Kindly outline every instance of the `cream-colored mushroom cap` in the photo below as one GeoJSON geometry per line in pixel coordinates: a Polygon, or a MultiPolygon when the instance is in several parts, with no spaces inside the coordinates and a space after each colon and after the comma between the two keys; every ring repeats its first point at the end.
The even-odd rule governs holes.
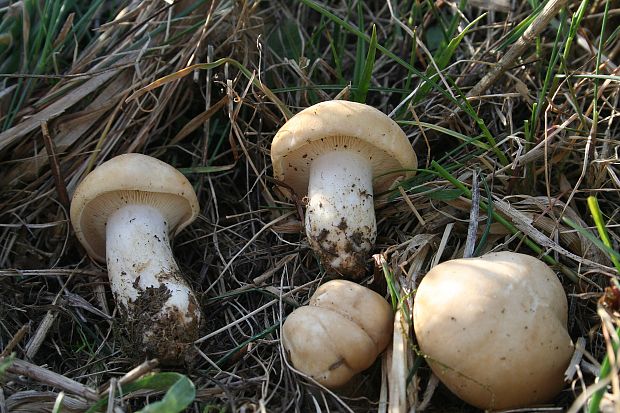
{"type": "Polygon", "coordinates": [[[509,252],[499,252],[476,258],[451,260],[436,266],[426,275],[418,287],[414,301],[414,328],[419,345],[433,371],[450,390],[467,402],[479,408],[493,410],[523,407],[548,401],[563,388],[563,377],[573,352],[573,346],[567,330],[567,299],[561,284],[551,269],[541,261],[531,256],[509,252]]]}
{"type": "Polygon", "coordinates": [[[289,184],[299,196],[307,195],[310,166],[313,160],[325,152],[343,150],[353,151],[368,159],[371,165],[374,179],[373,186],[375,193],[386,191],[398,177],[410,177],[417,166],[417,159],[412,147],[406,136],[398,124],[376,108],[361,103],[339,100],[332,100],[319,103],[303,110],[294,116],[279,129],[272,142],[271,155],[275,178],[289,184]]]}
{"type": "Polygon", "coordinates": [[[356,374],[371,366],[390,341],[393,324],[393,315],[391,307],[383,297],[373,291],[352,282],[343,280],[333,280],[319,287],[311,298],[308,306],[300,307],[290,314],[283,325],[282,338],[283,345],[294,367],[328,387],[337,387],[345,384],[356,374]]]}
{"type": "Polygon", "coordinates": [[[71,206],[71,219],[76,235],[87,251],[94,259],[104,262],[106,255],[106,223],[109,215],[125,205],[135,203],[157,207],[165,218],[171,235],[175,235],[194,220],[200,210],[195,192],[186,177],[173,167],[153,157],[135,153],[131,153],[115,157],[103,163],[86,176],[78,186],[73,196],[71,206]]]}

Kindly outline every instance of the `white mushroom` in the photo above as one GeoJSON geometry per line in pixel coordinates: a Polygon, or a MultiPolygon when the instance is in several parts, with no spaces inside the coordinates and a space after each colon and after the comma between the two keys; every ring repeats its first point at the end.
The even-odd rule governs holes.
{"type": "Polygon", "coordinates": [[[548,401],[563,388],[563,376],[573,352],[573,346],[567,330],[567,299],[561,284],[555,274],[542,261],[527,255],[509,252],[498,252],[475,258],[451,260],[435,266],[423,279],[416,292],[413,311],[415,331],[419,346],[433,371],[448,388],[466,402],[483,409],[493,410],[523,407],[548,401]]]}
{"type": "Polygon", "coordinates": [[[282,329],[282,344],[295,368],[308,375],[327,387],[338,387],[344,385],[356,374],[371,366],[390,341],[393,324],[393,313],[391,307],[383,297],[371,290],[347,280],[334,280],[324,284],[318,288],[311,298],[308,306],[298,308],[287,317],[282,329]]]}
{"type": "Polygon", "coordinates": [[[352,277],[360,277],[365,271],[367,254],[373,246],[376,238],[376,223],[373,198],[375,193],[388,190],[398,177],[411,177],[417,165],[417,159],[410,143],[401,128],[390,118],[378,110],[367,105],[347,101],[335,100],[320,103],[305,109],[290,119],[277,133],[272,144],[271,155],[275,178],[287,184],[299,197],[308,196],[308,204],[305,221],[306,233],[311,246],[329,271],[352,277]]]}
{"type": "Polygon", "coordinates": [[[107,261],[110,286],[124,321],[123,328],[137,351],[159,358],[162,363],[179,363],[196,338],[203,318],[196,297],[183,277],[171,251],[170,238],[194,220],[199,210],[196,195],[189,181],[173,167],[152,157],[139,154],[124,154],[107,161],[94,170],[80,183],[73,196],[71,207],[71,219],[76,235],[90,256],[99,261],[107,261]]]}

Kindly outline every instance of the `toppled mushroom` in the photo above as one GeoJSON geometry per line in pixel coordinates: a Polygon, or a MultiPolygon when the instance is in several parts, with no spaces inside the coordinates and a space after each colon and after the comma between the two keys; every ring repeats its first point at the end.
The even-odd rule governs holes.
{"type": "Polygon", "coordinates": [[[483,409],[493,410],[523,407],[548,401],[563,388],[563,376],[573,352],[573,346],[567,330],[567,299],[561,283],[548,266],[534,257],[510,252],[498,252],[477,258],[457,259],[445,262],[432,268],[419,285],[414,301],[414,327],[419,346],[433,371],[448,388],[466,402],[483,409]]]}
{"type": "Polygon", "coordinates": [[[365,270],[365,260],[376,239],[376,223],[373,198],[374,193],[388,190],[398,177],[410,177],[417,166],[417,159],[410,143],[401,128],[390,118],[378,110],[366,105],[348,101],[334,100],[320,103],[305,109],[293,117],[279,130],[274,138],[271,149],[274,177],[290,186],[299,197],[308,196],[308,204],[305,221],[306,233],[310,244],[328,271],[355,278],[361,276],[365,270]]]}
{"type": "Polygon", "coordinates": [[[203,317],[196,296],[184,279],[173,256],[169,239],[194,220],[199,210],[196,194],[188,180],[173,167],[152,157],[139,154],[124,154],[116,157],[102,164],[85,177],[74,193],[71,206],[71,219],[76,235],[90,256],[98,261],[107,261],[110,286],[124,322],[122,327],[137,352],[160,358],[161,363],[174,364],[182,361],[193,341],[197,338],[203,317]]]}
{"type": "Polygon", "coordinates": [[[356,374],[371,366],[390,341],[393,325],[393,313],[391,307],[383,297],[371,290],[346,280],[334,280],[324,284],[318,288],[311,298],[308,306],[301,307],[292,312],[285,321],[282,332],[282,343],[294,367],[327,387],[338,387],[344,385],[356,374]]]}

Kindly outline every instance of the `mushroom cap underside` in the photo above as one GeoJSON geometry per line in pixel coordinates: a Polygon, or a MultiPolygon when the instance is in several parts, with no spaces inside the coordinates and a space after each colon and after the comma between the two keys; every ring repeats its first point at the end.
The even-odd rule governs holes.
{"type": "Polygon", "coordinates": [[[134,153],[130,153],[115,157],[103,163],[86,176],[78,186],[72,199],[70,216],[76,235],[91,257],[104,263],[106,255],[106,223],[109,216],[123,206],[132,203],[154,206],[162,213],[172,236],[176,235],[181,230],[192,222],[198,214],[199,208],[197,197],[190,183],[185,176],[172,166],[150,156],[134,153]]]}
{"type": "Polygon", "coordinates": [[[412,176],[417,165],[417,157],[405,134],[395,121],[377,109],[361,103],[339,100],[320,102],[301,111],[284,124],[273,139],[271,150],[271,156],[275,178],[286,183],[301,197],[307,194],[310,164],[323,153],[331,151],[352,151],[368,159],[373,171],[373,187],[375,192],[382,192],[388,190],[395,180],[400,177],[406,178],[412,176]]]}

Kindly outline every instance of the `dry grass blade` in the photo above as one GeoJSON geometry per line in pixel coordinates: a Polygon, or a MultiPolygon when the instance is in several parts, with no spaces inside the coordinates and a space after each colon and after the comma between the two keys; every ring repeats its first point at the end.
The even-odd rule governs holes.
{"type": "Polygon", "coordinates": [[[389,373],[390,390],[389,395],[389,405],[388,412],[393,413],[404,413],[408,412],[407,401],[406,381],[408,373],[407,356],[406,352],[408,348],[407,344],[408,327],[402,316],[400,309],[396,312],[394,320],[394,328],[392,344],[392,361],[389,373]]]}
{"type": "Polygon", "coordinates": [[[83,397],[88,400],[93,401],[98,400],[98,395],[96,391],[88,387],[73,380],[69,379],[62,375],[19,359],[15,359],[11,363],[7,370],[10,373],[22,375],[34,380],[83,397]]]}
{"type": "Polygon", "coordinates": [[[48,128],[47,122],[43,121],[41,124],[42,133],[52,174],[60,203],[64,206],[66,211],[70,211],[70,201],[62,174],[60,170],[56,149],[48,128]]]}
{"type": "Polygon", "coordinates": [[[508,70],[532,43],[537,36],[547,27],[549,23],[566,4],[568,0],[550,0],[536,18],[517,41],[513,44],[499,61],[493,65],[486,75],[468,92],[467,97],[471,99],[476,98],[483,93],[498,80],[501,75],[508,70]]]}
{"type": "Polygon", "coordinates": [[[23,325],[17,332],[3,349],[0,353],[0,358],[3,358],[9,356],[17,345],[19,344],[29,330],[29,326],[23,325]]]}
{"type": "Polygon", "coordinates": [[[118,70],[110,70],[110,71],[96,75],[66,95],[38,113],[33,115],[27,120],[12,128],[0,133],[0,151],[4,150],[17,141],[40,126],[41,122],[48,122],[57,117],[95,91],[118,73],[118,70]]]}

